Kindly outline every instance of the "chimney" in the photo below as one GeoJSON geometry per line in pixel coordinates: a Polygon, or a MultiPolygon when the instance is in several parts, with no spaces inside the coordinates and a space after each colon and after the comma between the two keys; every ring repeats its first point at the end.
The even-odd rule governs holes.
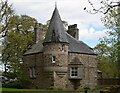
{"type": "Polygon", "coordinates": [[[77,24],[73,24],[75,25],[69,25],[68,28],[67,33],[74,37],[75,39],[79,40],[79,29],[77,28],[77,24]]]}
{"type": "Polygon", "coordinates": [[[44,30],[41,23],[36,23],[35,26],[34,30],[35,32],[35,42],[37,43],[43,39],[43,30],[44,30]]]}

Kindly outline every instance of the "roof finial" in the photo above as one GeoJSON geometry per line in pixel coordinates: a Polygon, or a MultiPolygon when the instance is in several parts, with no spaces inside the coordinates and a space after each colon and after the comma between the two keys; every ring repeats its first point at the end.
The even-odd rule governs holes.
{"type": "Polygon", "coordinates": [[[57,1],[55,1],[55,8],[57,8],[57,1]]]}

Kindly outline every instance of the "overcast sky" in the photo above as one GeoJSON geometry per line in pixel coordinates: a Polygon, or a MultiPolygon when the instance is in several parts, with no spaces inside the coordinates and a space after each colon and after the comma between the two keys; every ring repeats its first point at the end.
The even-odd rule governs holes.
{"type": "MultiPolygon", "coordinates": [[[[49,20],[51,18],[53,11],[55,7],[55,2],[57,2],[57,6],[62,20],[67,21],[69,25],[76,24],[78,25],[79,31],[79,39],[86,43],[91,47],[94,47],[98,42],[99,38],[101,38],[106,35],[107,30],[103,25],[100,19],[101,19],[102,14],[100,13],[93,15],[94,14],[90,14],[83,10],[85,6],[89,10],[91,10],[92,9],[87,0],[8,0],[10,4],[14,4],[13,5],[14,10],[15,8],[16,14],[22,15],[20,14],[25,14],[35,18],[39,21],[38,22],[45,24],[47,20],[49,20]]],[[[99,0],[90,0],[96,5],[94,6],[99,7],[100,5],[99,0]]]]}

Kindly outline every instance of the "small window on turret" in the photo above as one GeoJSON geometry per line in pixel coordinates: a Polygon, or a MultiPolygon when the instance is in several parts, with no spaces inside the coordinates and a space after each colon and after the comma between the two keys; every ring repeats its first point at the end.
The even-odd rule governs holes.
{"type": "Polygon", "coordinates": [[[55,58],[56,60],[55,56],[52,56],[52,63],[55,63],[55,58]]]}
{"type": "Polygon", "coordinates": [[[63,44],[61,48],[61,51],[64,52],[65,52],[65,45],[63,44]]]}

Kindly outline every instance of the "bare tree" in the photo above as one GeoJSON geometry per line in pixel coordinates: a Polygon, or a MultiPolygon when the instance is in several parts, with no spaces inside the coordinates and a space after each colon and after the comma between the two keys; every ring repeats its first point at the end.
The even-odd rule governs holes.
{"type": "Polygon", "coordinates": [[[120,7],[120,1],[118,0],[113,0],[115,1],[111,0],[100,0],[100,4],[103,5],[101,7],[97,9],[95,6],[96,5],[92,2],[90,1],[92,0],[88,0],[88,3],[91,5],[92,9],[93,10],[88,10],[86,7],[83,9],[92,14],[96,14],[96,13],[100,12],[104,14],[105,14],[111,9],[115,7],[120,7]]]}
{"type": "Polygon", "coordinates": [[[0,3],[0,31],[1,37],[7,36],[6,35],[8,31],[7,32],[7,28],[9,24],[9,20],[12,15],[13,17],[14,11],[12,8],[12,7],[13,6],[8,4],[8,0],[2,1],[4,0],[1,0],[0,3]]]}

